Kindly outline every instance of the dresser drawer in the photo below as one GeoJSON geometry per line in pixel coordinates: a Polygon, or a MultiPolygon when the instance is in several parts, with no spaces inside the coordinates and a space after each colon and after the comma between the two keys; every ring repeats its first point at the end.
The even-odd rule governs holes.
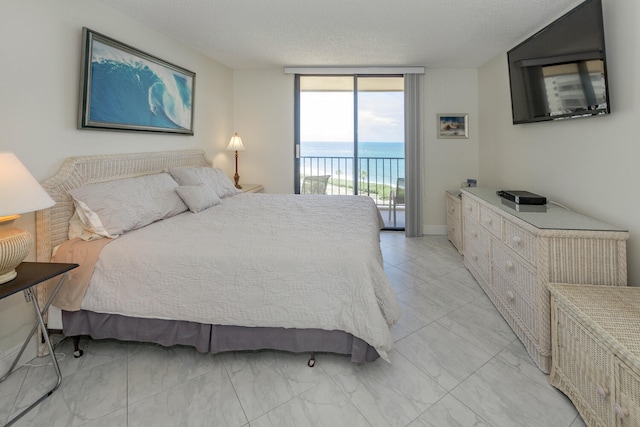
{"type": "Polygon", "coordinates": [[[557,343],[558,347],[557,358],[553,363],[567,378],[573,387],[579,392],[583,404],[587,405],[589,413],[597,419],[597,425],[610,426],[615,426],[615,415],[613,410],[614,378],[614,356],[609,350],[603,347],[581,323],[559,305],[556,313],[557,319],[557,343]]]}
{"type": "Polygon", "coordinates": [[[521,256],[535,266],[537,261],[536,253],[537,249],[536,244],[536,237],[532,234],[509,221],[503,221],[504,231],[503,242],[521,256]]]}
{"type": "Polygon", "coordinates": [[[471,218],[467,214],[463,218],[465,248],[467,244],[472,244],[479,248],[482,252],[489,253],[490,241],[489,233],[476,221],[471,218]]]}
{"type": "Polygon", "coordinates": [[[447,219],[447,233],[448,237],[452,242],[456,248],[461,248],[462,238],[462,234],[461,225],[458,219],[448,214],[447,219]]]}
{"type": "Polygon", "coordinates": [[[479,220],[479,203],[474,200],[468,197],[463,196],[462,205],[463,215],[471,217],[475,220],[479,220]]]}
{"type": "Polygon", "coordinates": [[[621,421],[621,426],[640,426],[640,377],[635,373],[630,370],[628,366],[623,363],[618,359],[616,359],[616,383],[617,387],[616,394],[616,403],[618,407],[614,406],[614,411],[621,421]]]}
{"type": "Polygon", "coordinates": [[[461,218],[462,214],[461,209],[461,204],[462,206],[461,200],[453,196],[449,195],[447,195],[447,214],[456,218],[461,218]]]}
{"type": "Polygon", "coordinates": [[[500,269],[493,269],[493,286],[495,291],[510,310],[518,318],[520,327],[524,329],[531,340],[537,343],[539,342],[538,335],[539,330],[538,319],[538,311],[535,305],[530,303],[523,295],[514,282],[508,279],[500,269]]]}
{"type": "Polygon", "coordinates": [[[488,251],[480,248],[472,242],[468,242],[465,236],[465,251],[464,255],[467,262],[471,264],[474,269],[478,271],[486,283],[490,283],[490,260],[488,251]]]}
{"type": "Polygon", "coordinates": [[[531,303],[535,305],[537,299],[538,289],[536,271],[523,261],[509,249],[503,245],[498,243],[494,243],[492,253],[492,262],[495,268],[501,269],[505,279],[512,283],[525,298],[531,303]]]}
{"type": "Polygon", "coordinates": [[[480,224],[488,230],[495,236],[500,239],[502,238],[502,219],[500,215],[493,211],[483,206],[480,206],[479,220],[480,224]]]}
{"type": "Polygon", "coordinates": [[[447,234],[448,238],[461,255],[463,251],[462,243],[463,239],[462,234],[463,234],[462,225],[462,201],[461,197],[448,191],[446,193],[446,203],[447,215],[446,219],[447,223],[447,234]]]}

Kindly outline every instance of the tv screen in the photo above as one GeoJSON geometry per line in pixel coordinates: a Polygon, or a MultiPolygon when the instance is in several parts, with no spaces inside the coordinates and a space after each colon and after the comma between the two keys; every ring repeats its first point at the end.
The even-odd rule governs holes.
{"type": "Polygon", "coordinates": [[[587,0],[508,52],[508,61],[513,119],[514,124],[573,118],[586,117],[610,113],[606,66],[605,47],[601,0],[587,0]]]}

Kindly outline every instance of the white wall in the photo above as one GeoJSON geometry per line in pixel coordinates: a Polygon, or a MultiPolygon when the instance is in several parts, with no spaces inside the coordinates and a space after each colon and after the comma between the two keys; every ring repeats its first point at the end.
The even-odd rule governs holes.
{"type": "Polygon", "coordinates": [[[234,128],[242,138],[246,151],[239,154],[239,168],[240,182],[263,184],[266,193],[294,193],[294,75],[285,75],[282,68],[269,68],[271,69],[239,70],[234,71],[234,128]]]}
{"type": "MultiPolygon", "coordinates": [[[[64,158],[78,155],[112,153],[157,151],[195,148],[204,149],[215,164],[232,173],[232,158],[229,153],[219,154],[226,146],[232,134],[233,76],[232,70],[160,34],[93,0],[3,0],[0,16],[0,58],[2,66],[0,88],[0,151],[13,151],[38,180],[44,180],[56,172],[64,158]],[[78,130],[76,124],[80,76],[81,32],[83,26],[99,32],[196,73],[194,136],[78,130]]],[[[21,293],[0,301],[0,360],[25,338],[25,331],[35,319],[32,308],[27,305],[21,293]]],[[[24,214],[17,224],[35,234],[35,214],[24,214]]],[[[34,251],[26,260],[36,260],[34,251]]]]}
{"type": "MultiPolygon", "coordinates": [[[[446,234],[446,219],[445,190],[459,188],[462,182],[470,178],[478,179],[478,128],[477,69],[427,69],[425,76],[425,92],[424,96],[425,108],[424,126],[425,130],[423,156],[423,229],[425,234],[446,234]],[[437,117],[438,113],[469,113],[469,139],[437,139],[437,117]]],[[[483,185],[481,180],[477,185],[483,185]]]]}
{"type": "MultiPolygon", "coordinates": [[[[425,145],[423,151],[423,230],[429,234],[446,234],[446,214],[444,193],[447,189],[459,187],[460,183],[468,178],[478,178],[478,164],[477,69],[440,69],[426,71],[424,89],[424,137],[425,145]],[[436,113],[470,113],[470,139],[436,139],[436,113]]],[[[234,71],[234,118],[235,130],[239,132],[247,151],[240,154],[239,171],[241,182],[260,183],[265,186],[265,191],[273,193],[292,193],[294,188],[294,78],[290,75],[284,75],[282,67],[276,69],[238,70],[234,71]]]]}
{"type": "Polygon", "coordinates": [[[631,237],[627,244],[628,256],[629,283],[640,285],[640,265],[636,261],[640,255],[640,199],[638,195],[640,144],[638,133],[638,121],[640,117],[640,27],[636,24],[640,19],[640,9],[637,0],[603,0],[607,62],[612,115],[584,119],[516,125],[512,125],[506,53],[497,57],[479,69],[479,123],[480,127],[479,178],[483,185],[533,191],[582,213],[630,230],[631,237]]]}

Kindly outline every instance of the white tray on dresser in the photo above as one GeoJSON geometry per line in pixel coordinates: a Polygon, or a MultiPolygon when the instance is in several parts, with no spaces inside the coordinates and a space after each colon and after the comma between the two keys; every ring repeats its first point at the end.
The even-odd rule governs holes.
{"type": "Polygon", "coordinates": [[[462,188],[463,232],[463,245],[464,263],[524,345],[533,360],[544,373],[549,373],[551,365],[550,310],[548,283],[567,283],[601,285],[627,285],[626,249],[627,231],[579,214],[554,204],[539,206],[518,206],[497,196],[495,188],[462,188]]]}

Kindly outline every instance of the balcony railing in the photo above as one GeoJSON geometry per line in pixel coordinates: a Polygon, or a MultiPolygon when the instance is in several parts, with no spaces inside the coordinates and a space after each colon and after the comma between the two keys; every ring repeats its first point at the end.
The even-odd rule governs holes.
{"type": "Polygon", "coordinates": [[[389,206],[391,191],[396,189],[398,178],[404,178],[404,158],[360,157],[356,160],[358,165],[354,175],[354,157],[322,157],[300,156],[300,175],[301,183],[305,176],[319,176],[326,175],[330,176],[326,193],[333,195],[366,195],[374,199],[378,206],[389,206]]]}

